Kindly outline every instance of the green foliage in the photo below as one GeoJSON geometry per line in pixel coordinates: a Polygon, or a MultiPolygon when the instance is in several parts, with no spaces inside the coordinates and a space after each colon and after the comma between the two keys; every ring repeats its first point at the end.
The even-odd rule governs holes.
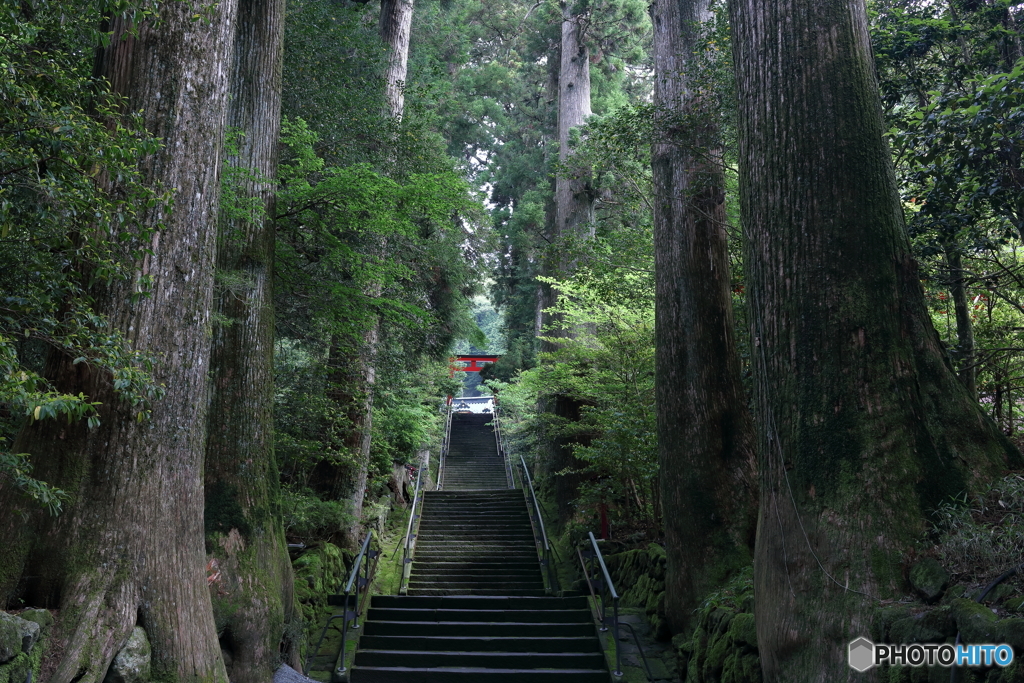
{"type": "Polygon", "coordinates": [[[322,461],[351,471],[355,466],[355,455],[343,446],[343,435],[352,428],[347,416],[327,394],[329,384],[325,371],[326,357],[318,354],[296,340],[278,340],[275,349],[275,452],[285,485],[300,490],[307,488],[315,467],[322,461]]]}
{"type": "Polygon", "coordinates": [[[539,366],[519,374],[512,383],[493,378],[485,383],[498,397],[510,440],[517,452],[531,453],[535,449],[537,435],[567,438],[573,445],[575,455],[585,463],[574,523],[593,529],[598,503],[608,504],[613,521],[623,534],[637,531],[642,535],[652,531],[657,511],[657,457],[654,400],[654,326],[653,293],[648,273],[616,271],[604,274],[583,270],[571,281],[550,281],[560,295],[554,310],[560,313],[560,329],[573,331],[575,338],[554,338],[561,346],[556,352],[542,355],[539,366]],[[537,402],[558,394],[584,404],[580,421],[569,421],[536,411],[537,402]]]}
{"type": "Polygon", "coordinates": [[[1008,475],[974,498],[963,497],[943,503],[934,513],[936,547],[942,565],[960,581],[980,582],[1018,563],[1024,550],[1024,479],[1019,475],[1008,475]]]}
{"type": "Polygon", "coordinates": [[[452,170],[442,173],[413,173],[400,183],[363,163],[338,169],[326,166],[313,150],[318,138],[302,120],[284,124],[283,140],[290,150],[281,167],[282,190],[278,200],[278,263],[283,275],[280,304],[293,311],[301,293],[305,308],[295,322],[315,315],[331,334],[355,344],[375,316],[382,316],[389,330],[406,332],[411,343],[419,350],[438,357],[445,354],[453,337],[475,330],[465,298],[470,292],[474,276],[465,258],[463,221],[472,218],[477,206],[464,181],[452,170]]]}
{"type": "Polygon", "coordinates": [[[337,501],[321,500],[312,490],[283,488],[282,493],[282,509],[285,531],[288,538],[308,543],[329,540],[338,530],[350,528],[354,521],[351,511],[351,504],[347,501],[337,501]]]}
{"type": "MultiPolygon", "coordinates": [[[[482,270],[482,207],[454,161],[445,154],[446,141],[437,133],[443,122],[435,110],[448,91],[443,82],[419,70],[428,54],[414,44],[402,120],[385,117],[382,93],[386,52],[378,36],[375,8],[317,0],[289,3],[285,63],[283,153],[278,175],[276,288],[277,344],[276,444],[286,488],[294,492],[341,490],[357,474],[363,414],[368,398],[373,404],[368,490],[363,518],[386,512],[373,502],[384,494],[394,461],[411,462],[417,450],[439,441],[440,418],[437,407],[453,386],[439,360],[447,357],[453,342],[461,337],[483,342],[469,304],[482,270]],[[371,396],[367,396],[366,365],[376,370],[371,396]]],[[[416,21],[433,8],[417,6],[416,21]]],[[[310,529],[295,526],[295,533],[327,533],[310,529]]],[[[414,43],[423,33],[414,28],[414,43]]]]}
{"type": "Polygon", "coordinates": [[[1021,135],[1024,130],[1024,63],[1019,56],[1019,13],[1014,2],[961,3],[952,1],[885,0],[872,4],[872,37],[908,225],[922,269],[933,320],[959,372],[975,367],[980,399],[1008,434],[1015,432],[1015,395],[1020,390],[1021,345],[1016,341],[1024,321],[1021,315],[1021,267],[1017,253],[1024,227],[1021,135]],[[960,308],[960,330],[968,321],[974,338],[958,336],[953,295],[962,291],[968,303],[960,308]]]}
{"type": "Polygon", "coordinates": [[[907,179],[917,209],[911,223],[912,234],[933,233],[938,241],[949,241],[963,233],[964,238],[1005,238],[1024,234],[1024,204],[1020,198],[1024,189],[1021,164],[1021,137],[1024,132],[1024,62],[1022,58],[1009,73],[1000,73],[967,82],[967,92],[928,93],[935,98],[929,104],[909,114],[894,137],[895,145],[906,165],[907,179]],[[984,237],[975,229],[989,218],[984,237]]]}
{"type": "Polygon", "coordinates": [[[149,232],[140,228],[144,214],[167,209],[168,197],[161,189],[145,186],[139,167],[143,159],[158,149],[158,141],[142,129],[140,116],[123,112],[123,101],[89,76],[90,63],[81,56],[103,36],[88,26],[98,26],[103,13],[147,13],[151,11],[136,3],[116,2],[57,8],[45,3],[23,3],[19,11],[9,8],[0,13],[0,164],[0,241],[6,266],[0,273],[0,450],[5,465],[0,471],[54,511],[59,509],[60,493],[32,480],[8,445],[25,420],[65,418],[71,422],[87,417],[91,428],[98,424],[96,405],[88,396],[61,393],[40,374],[46,353],[59,353],[109,375],[115,389],[137,409],[140,420],[148,414],[148,403],[163,392],[148,379],[153,359],[139,353],[95,311],[95,297],[113,280],[133,281],[134,297],[145,296],[149,283],[132,265],[147,253],[149,232]]]}
{"type": "Polygon", "coordinates": [[[654,399],[654,319],[653,296],[649,274],[628,272],[599,278],[584,269],[571,282],[551,282],[560,295],[553,310],[561,314],[559,325],[574,337],[553,339],[561,345],[539,368],[547,394],[569,396],[583,405],[579,422],[552,422],[549,427],[550,434],[580,438],[573,453],[587,464],[577,506],[586,507],[606,502],[612,505],[619,524],[629,527],[651,527],[658,516],[656,418],[654,399]]]}
{"type": "Polygon", "coordinates": [[[402,370],[388,373],[389,386],[377,388],[375,392],[373,429],[373,454],[376,473],[380,475],[390,475],[392,462],[415,463],[415,453],[428,444],[440,443],[445,416],[438,409],[443,396],[454,390],[448,376],[447,363],[435,362],[421,366],[417,371],[402,370]]]}

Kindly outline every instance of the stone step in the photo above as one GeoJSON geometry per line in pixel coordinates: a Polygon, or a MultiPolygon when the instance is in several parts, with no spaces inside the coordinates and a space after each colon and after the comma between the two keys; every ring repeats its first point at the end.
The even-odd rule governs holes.
{"type": "Polygon", "coordinates": [[[540,597],[546,594],[542,589],[522,588],[412,588],[408,590],[410,595],[429,596],[482,595],[507,596],[529,596],[540,597]]]}
{"type": "Polygon", "coordinates": [[[551,623],[591,623],[591,614],[589,610],[569,610],[561,609],[543,610],[539,609],[529,610],[507,610],[396,608],[370,607],[367,619],[375,621],[434,621],[443,622],[466,621],[551,623]]]}
{"type": "Polygon", "coordinates": [[[537,610],[566,609],[585,610],[589,608],[587,598],[583,596],[567,597],[544,596],[539,598],[495,597],[421,597],[415,598],[403,596],[373,596],[371,607],[447,609],[516,610],[537,610]]]}
{"type": "Polygon", "coordinates": [[[556,637],[510,637],[506,636],[494,637],[410,636],[372,635],[366,634],[361,636],[360,646],[380,650],[461,651],[514,652],[600,652],[597,639],[592,636],[556,637]]]}
{"type": "Polygon", "coordinates": [[[604,665],[604,653],[586,653],[568,652],[546,653],[522,652],[480,652],[360,649],[355,658],[355,666],[412,667],[430,669],[442,667],[459,667],[509,669],[598,669],[604,665]]]}

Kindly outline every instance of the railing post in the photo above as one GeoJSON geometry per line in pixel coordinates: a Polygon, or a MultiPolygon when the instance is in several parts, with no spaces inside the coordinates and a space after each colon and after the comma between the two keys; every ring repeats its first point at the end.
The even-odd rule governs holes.
{"type": "Polygon", "coordinates": [[[623,676],[621,664],[621,648],[619,636],[619,596],[613,598],[613,636],[615,644],[616,662],[616,666],[613,674],[617,677],[623,676]]]}

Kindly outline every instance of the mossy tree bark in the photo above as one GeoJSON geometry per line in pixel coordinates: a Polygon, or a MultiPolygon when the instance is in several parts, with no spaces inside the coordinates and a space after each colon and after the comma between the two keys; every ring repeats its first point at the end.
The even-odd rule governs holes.
{"type": "Polygon", "coordinates": [[[282,649],[295,666],[298,662],[297,643],[285,642],[286,625],[296,617],[293,580],[278,500],[279,475],[274,455],[273,418],[273,350],[272,265],[274,252],[273,199],[280,125],[284,0],[240,0],[235,34],[227,125],[238,137],[236,155],[225,160],[232,168],[228,191],[236,195],[235,209],[221,211],[217,266],[220,282],[215,294],[215,319],[211,365],[211,395],[205,473],[207,551],[211,564],[210,590],[221,645],[230,678],[235,683],[266,683],[282,661],[282,649]]]}
{"type": "Polygon", "coordinates": [[[754,411],[761,501],[755,556],[756,617],[760,655],[766,681],[831,681],[864,679],[847,666],[845,644],[869,630],[875,601],[904,594],[903,563],[925,529],[926,512],[951,494],[972,488],[1022,458],[956,380],[926,310],[918,272],[911,254],[883,128],[863,0],[729,0],[739,103],[741,186],[755,382],[754,411]]]}
{"type": "Polygon", "coordinates": [[[37,476],[72,493],[64,514],[51,519],[21,502],[8,488],[0,492],[0,544],[4,549],[3,595],[21,597],[26,603],[60,608],[41,678],[54,683],[94,683],[102,680],[110,663],[137,624],[145,628],[153,648],[153,674],[160,680],[226,682],[206,580],[203,535],[203,472],[212,302],[220,164],[227,99],[228,55],[236,8],[234,0],[221,0],[196,21],[189,3],[167,3],[160,6],[160,22],[140,24],[133,36],[125,19],[111,20],[112,40],[97,56],[97,72],[126,97],[129,110],[142,112],[147,130],[164,141],[162,147],[142,167],[148,181],[174,190],[174,209],[169,215],[150,208],[144,226],[155,228],[134,282],[116,282],[96,294],[96,306],[135,348],[152,353],[157,361],[153,374],[167,393],[152,402],[152,418],[139,421],[136,409],[116,394],[110,375],[60,355],[51,358],[46,372],[63,392],[82,392],[101,403],[99,428],[38,422],[22,431],[15,448],[33,455],[37,476]],[[144,297],[134,297],[144,276],[152,277],[152,290],[144,297]]]}
{"type": "Polygon", "coordinates": [[[685,630],[705,595],[733,571],[751,562],[757,505],[752,424],[741,382],[733,321],[721,156],[713,112],[690,89],[689,76],[700,39],[701,24],[711,18],[707,0],[655,0],[651,7],[654,32],[655,104],[663,113],[665,123],[652,150],[656,285],[656,382],[661,493],[667,557],[666,578],[666,614],[674,632],[685,630]],[[683,120],[702,122],[683,130],[679,123],[683,120]]]}

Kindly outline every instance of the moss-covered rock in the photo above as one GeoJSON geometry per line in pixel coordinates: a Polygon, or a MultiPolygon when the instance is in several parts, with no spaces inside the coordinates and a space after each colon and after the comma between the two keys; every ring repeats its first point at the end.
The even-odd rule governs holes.
{"type": "Polygon", "coordinates": [[[1008,644],[1012,646],[1015,653],[1019,653],[1024,657],[1024,619],[1018,618],[1002,619],[997,623],[998,627],[998,642],[1008,644]]]}
{"type": "Polygon", "coordinates": [[[926,557],[914,564],[909,572],[910,583],[920,596],[927,602],[933,602],[939,599],[949,583],[950,575],[935,558],[926,557]]]}
{"type": "Polygon", "coordinates": [[[762,682],[762,676],[759,657],[736,651],[732,653],[726,661],[721,674],[721,683],[758,683],[762,682]]]}
{"type": "Polygon", "coordinates": [[[951,602],[951,612],[964,642],[969,643],[990,643],[997,642],[996,637],[999,631],[996,615],[989,608],[970,600],[964,599],[956,599],[951,602]]]}
{"type": "Polygon", "coordinates": [[[151,680],[151,647],[146,632],[142,627],[136,626],[122,649],[113,659],[104,679],[103,683],[146,683],[151,680]]]}
{"type": "Polygon", "coordinates": [[[326,608],[328,595],[339,593],[343,588],[354,559],[354,554],[329,543],[324,544],[309,549],[293,562],[296,596],[301,606],[303,620],[308,630],[307,637],[313,637],[314,632],[318,634],[323,622],[321,617],[326,608]]]}
{"type": "Polygon", "coordinates": [[[875,642],[890,642],[890,632],[892,624],[900,620],[913,616],[914,612],[913,607],[909,605],[893,605],[876,610],[871,629],[871,639],[875,642]]]}
{"type": "Polygon", "coordinates": [[[1013,595],[1015,591],[1014,587],[1010,584],[1006,583],[1001,583],[996,586],[984,597],[984,603],[997,604],[1002,602],[1013,595]]]}
{"type": "Polygon", "coordinates": [[[952,616],[951,607],[940,607],[892,622],[889,632],[889,641],[895,643],[943,643],[948,637],[955,636],[957,628],[952,616]]]}
{"type": "Polygon", "coordinates": [[[671,634],[665,612],[665,569],[666,557],[664,548],[651,542],[646,548],[635,549],[606,556],[605,561],[620,596],[620,604],[625,607],[639,607],[644,609],[654,637],[658,640],[669,640],[671,634]]]}
{"type": "Polygon", "coordinates": [[[39,638],[41,630],[39,624],[5,612],[0,612],[0,663],[9,662],[21,652],[26,653],[30,652],[39,638]]]}
{"type": "Polygon", "coordinates": [[[1003,607],[1008,611],[1016,613],[1024,613],[1024,596],[1015,596],[1004,601],[1003,607]]]}
{"type": "Polygon", "coordinates": [[[746,645],[757,648],[757,639],[755,619],[753,614],[747,613],[739,613],[733,618],[729,626],[728,637],[735,643],[742,645],[746,645]]]}
{"type": "Polygon", "coordinates": [[[52,614],[48,610],[42,609],[29,609],[18,615],[22,619],[36,623],[40,626],[40,631],[41,637],[45,637],[54,621],[52,614]]]}
{"type": "Polygon", "coordinates": [[[961,584],[953,584],[945,590],[941,599],[940,600],[940,604],[945,605],[951,604],[953,600],[961,598],[972,599],[973,597],[969,587],[961,584]]]}
{"type": "MultiPolygon", "coordinates": [[[[38,679],[42,657],[46,649],[46,638],[48,634],[49,626],[52,621],[52,616],[45,626],[37,626],[40,635],[38,640],[33,641],[28,651],[21,649],[24,644],[24,640],[19,642],[19,652],[11,659],[0,665],[0,683],[24,683],[27,679],[30,671],[34,681],[38,679]]],[[[39,623],[35,618],[22,619],[34,625],[39,623]]],[[[31,612],[45,612],[45,610],[31,610],[31,612]]],[[[40,620],[47,621],[43,618],[39,617],[40,620]]]]}

